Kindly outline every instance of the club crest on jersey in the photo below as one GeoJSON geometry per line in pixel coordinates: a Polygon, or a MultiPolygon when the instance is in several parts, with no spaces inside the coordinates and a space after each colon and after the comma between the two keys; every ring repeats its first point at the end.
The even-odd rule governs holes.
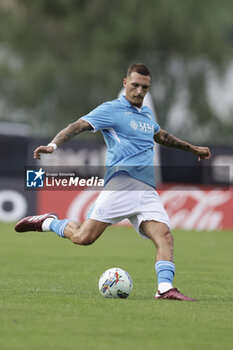
{"type": "Polygon", "coordinates": [[[138,126],[135,120],[131,120],[130,125],[132,129],[136,130],[138,127],[138,126]]]}
{"type": "Polygon", "coordinates": [[[153,132],[153,124],[145,123],[143,123],[139,121],[138,124],[135,120],[131,120],[129,125],[132,129],[137,130],[139,128],[140,131],[151,132],[153,132]]]}
{"type": "Polygon", "coordinates": [[[33,188],[43,187],[44,185],[44,176],[45,172],[44,172],[41,167],[39,170],[27,170],[26,173],[26,187],[35,187],[33,188]]]}

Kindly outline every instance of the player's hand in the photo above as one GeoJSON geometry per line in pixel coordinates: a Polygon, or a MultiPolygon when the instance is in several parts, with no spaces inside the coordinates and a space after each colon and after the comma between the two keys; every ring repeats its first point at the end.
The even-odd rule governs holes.
{"type": "Polygon", "coordinates": [[[196,146],[194,149],[193,154],[196,154],[198,157],[198,161],[202,160],[200,159],[204,159],[206,160],[210,158],[211,157],[211,153],[208,147],[200,147],[196,146]]]}
{"type": "Polygon", "coordinates": [[[51,146],[40,146],[36,148],[34,152],[34,157],[32,158],[36,159],[40,159],[40,154],[50,154],[54,152],[54,148],[51,146]]]}

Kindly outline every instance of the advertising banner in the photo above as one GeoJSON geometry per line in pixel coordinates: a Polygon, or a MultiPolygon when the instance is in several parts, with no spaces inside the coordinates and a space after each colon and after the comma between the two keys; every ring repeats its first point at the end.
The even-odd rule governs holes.
{"type": "Polygon", "coordinates": [[[37,195],[36,191],[25,191],[25,182],[24,178],[18,177],[0,177],[0,221],[5,222],[13,222],[18,220],[25,216],[34,215],[36,211],[36,195],[37,195]]]}
{"type": "MultiPolygon", "coordinates": [[[[226,189],[213,186],[199,186],[163,185],[158,191],[162,201],[169,215],[172,228],[204,230],[210,230],[233,229],[233,220],[232,216],[233,202],[233,186],[226,189]]],[[[38,191],[38,215],[50,211],[56,212],[60,218],[69,218],[80,222],[84,221],[88,212],[94,203],[100,191],[81,191],[38,191]]],[[[129,225],[128,221],[122,223],[129,225]]]]}

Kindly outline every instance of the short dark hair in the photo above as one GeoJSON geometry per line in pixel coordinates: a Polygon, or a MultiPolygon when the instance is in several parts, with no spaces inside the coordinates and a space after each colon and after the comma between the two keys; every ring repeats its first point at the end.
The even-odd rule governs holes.
{"type": "Polygon", "coordinates": [[[148,68],[144,64],[140,63],[135,63],[137,64],[131,64],[128,68],[127,73],[127,77],[131,75],[132,72],[135,72],[142,75],[149,76],[151,77],[151,74],[148,68]]]}

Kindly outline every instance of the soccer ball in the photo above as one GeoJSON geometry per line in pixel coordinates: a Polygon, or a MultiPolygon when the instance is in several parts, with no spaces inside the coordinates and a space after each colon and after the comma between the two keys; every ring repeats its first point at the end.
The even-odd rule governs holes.
{"type": "Polygon", "coordinates": [[[110,298],[127,298],[131,292],[133,287],[133,282],[130,276],[127,272],[120,268],[111,268],[107,270],[106,270],[101,276],[99,280],[99,289],[100,293],[103,297],[110,298]]]}

